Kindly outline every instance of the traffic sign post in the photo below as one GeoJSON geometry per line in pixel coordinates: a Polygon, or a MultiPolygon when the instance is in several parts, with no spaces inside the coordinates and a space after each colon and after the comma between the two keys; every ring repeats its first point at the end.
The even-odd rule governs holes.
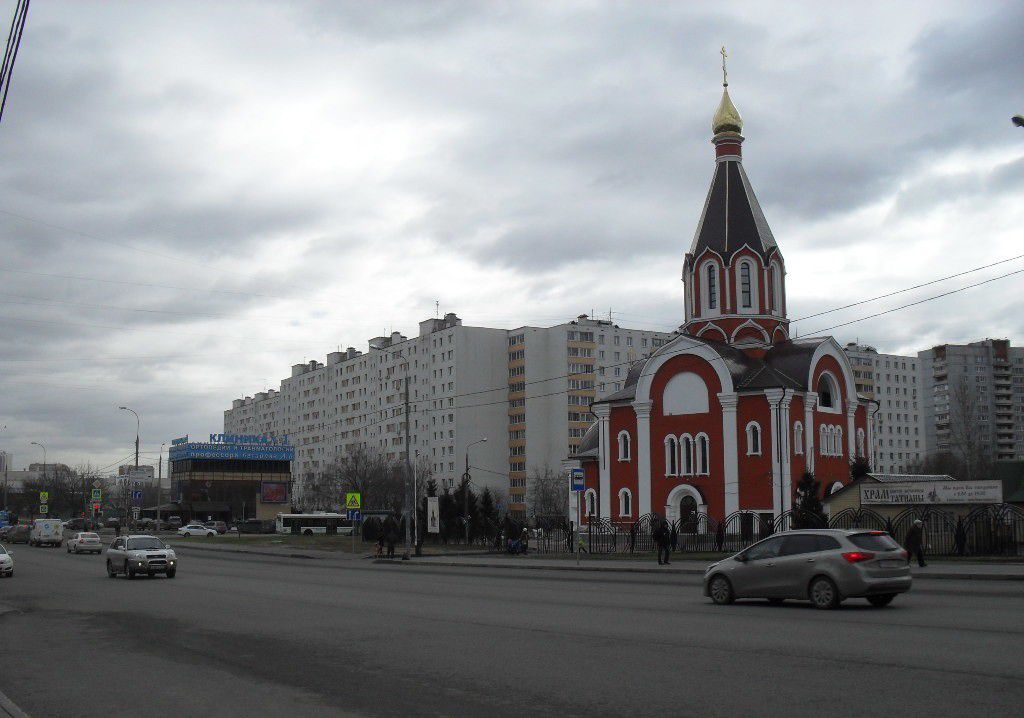
{"type": "Polygon", "coordinates": [[[48,514],[48,505],[46,504],[41,504],[39,508],[39,512],[42,514],[48,514]]]}
{"type": "Polygon", "coordinates": [[[357,492],[348,492],[346,495],[346,500],[345,505],[346,509],[351,510],[355,509],[357,510],[361,508],[361,494],[357,492]]]}
{"type": "MultiPolygon", "coordinates": [[[[358,509],[353,509],[351,508],[347,510],[347,517],[351,525],[352,547],[352,553],[355,554],[355,541],[357,526],[361,521],[361,511],[358,509]]],[[[348,497],[346,497],[346,503],[348,503],[348,497]]]]}
{"type": "MultiPolygon", "coordinates": [[[[583,493],[585,490],[585,474],[583,468],[573,468],[569,470],[571,486],[571,490],[576,493],[577,505],[577,520],[573,538],[575,539],[581,522],[583,493]]],[[[573,542],[578,544],[575,547],[577,564],[579,564],[579,549],[578,542],[573,542]]]]}
{"type": "Polygon", "coordinates": [[[39,491],[39,500],[42,505],[48,503],[48,491],[39,491]]]}
{"type": "Polygon", "coordinates": [[[98,488],[94,488],[91,492],[91,500],[94,502],[98,502],[102,500],[102,491],[98,488]]]}

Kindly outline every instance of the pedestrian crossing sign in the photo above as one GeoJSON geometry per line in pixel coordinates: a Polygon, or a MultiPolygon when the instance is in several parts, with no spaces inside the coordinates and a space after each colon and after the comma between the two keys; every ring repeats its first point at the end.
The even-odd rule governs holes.
{"type": "Polygon", "coordinates": [[[361,494],[357,492],[346,493],[346,509],[352,510],[361,508],[361,494]]]}

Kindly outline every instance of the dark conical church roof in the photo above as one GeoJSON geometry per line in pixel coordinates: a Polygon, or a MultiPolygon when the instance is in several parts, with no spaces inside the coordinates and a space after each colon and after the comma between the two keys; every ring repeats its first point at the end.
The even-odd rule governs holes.
{"type": "Polygon", "coordinates": [[[721,255],[726,263],[730,262],[731,255],[745,244],[766,259],[770,251],[777,248],[774,238],[738,157],[734,159],[719,159],[699,224],[689,253],[695,258],[709,248],[721,255]]]}

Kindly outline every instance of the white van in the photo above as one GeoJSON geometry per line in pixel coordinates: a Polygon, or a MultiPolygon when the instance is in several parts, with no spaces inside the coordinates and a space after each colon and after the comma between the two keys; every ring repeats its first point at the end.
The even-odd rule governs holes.
{"type": "Polygon", "coordinates": [[[48,545],[60,547],[63,542],[63,533],[62,522],[58,519],[34,519],[31,525],[29,541],[29,546],[39,546],[48,545]]]}

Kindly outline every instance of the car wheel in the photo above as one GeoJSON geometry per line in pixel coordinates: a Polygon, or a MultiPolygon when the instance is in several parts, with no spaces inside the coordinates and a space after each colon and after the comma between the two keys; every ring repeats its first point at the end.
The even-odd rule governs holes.
{"type": "Polygon", "coordinates": [[[208,534],[207,532],[207,537],[212,537],[216,536],[216,533],[214,532],[209,532],[208,534]]]}
{"type": "Polygon", "coordinates": [[[182,538],[186,538],[190,537],[191,534],[188,532],[186,532],[182,534],[181,535],[182,538]]]}
{"type": "Polygon", "coordinates": [[[134,568],[130,567],[127,561],[125,563],[125,570],[126,576],[129,580],[133,580],[136,574],[134,568]]]}
{"type": "Polygon", "coordinates": [[[826,576],[818,576],[811,581],[808,594],[811,602],[815,608],[826,610],[834,609],[838,607],[840,602],[839,592],[834,582],[826,576]]]}
{"type": "Polygon", "coordinates": [[[890,604],[897,594],[881,594],[879,595],[873,595],[868,597],[867,599],[872,606],[877,607],[884,607],[890,604]]]}
{"type": "Polygon", "coordinates": [[[107,572],[109,578],[116,578],[116,572],[109,558],[106,563],[107,572]]]}
{"type": "Polygon", "coordinates": [[[67,547],[67,553],[71,554],[71,548],[69,544],[67,547]]]}
{"type": "Polygon", "coordinates": [[[176,569],[169,569],[166,574],[167,578],[172,579],[175,577],[176,573],[176,569]]]}
{"type": "Polygon", "coordinates": [[[709,593],[714,603],[720,605],[725,605],[733,603],[734,599],[734,594],[729,580],[725,576],[717,575],[711,579],[709,586],[709,593]]]}

